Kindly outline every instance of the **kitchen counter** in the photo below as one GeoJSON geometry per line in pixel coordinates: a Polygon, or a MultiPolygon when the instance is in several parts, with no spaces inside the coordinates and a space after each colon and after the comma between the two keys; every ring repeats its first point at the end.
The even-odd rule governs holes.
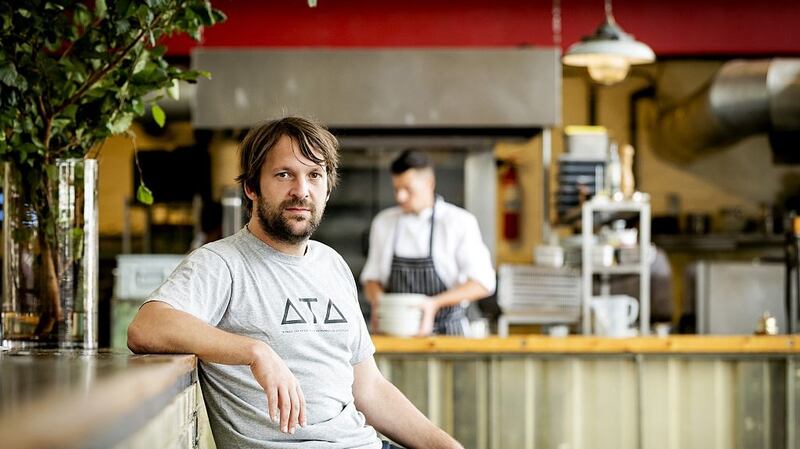
{"type": "MultiPolygon", "coordinates": [[[[192,405],[197,402],[196,391],[195,357],[188,355],[136,355],[106,352],[57,351],[8,351],[0,354],[0,432],[3,448],[59,448],[63,447],[110,448],[132,439],[156,417],[168,410],[174,409],[177,417],[197,419],[192,405]]],[[[175,427],[182,422],[173,420],[170,424],[175,427]]],[[[196,429],[190,429],[190,435],[196,436],[196,429]]]]}
{"type": "Polygon", "coordinates": [[[605,338],[592,336],[571,336],[560,338],[537,335],[511,336],[506,338],[492,337],[481,339],[469,339],[457,337],[404,338],[376,335],[372,338],[379,354],[406,353],[557,353],[575,354],[607,353],[690,353],[719,354],[800,353],[800,335],[758,336],[721,336],[699,335],[679,335],[664,337],[605,338]]]}
{"type": "Polygon", "coordinates": [[[799,448],[800,406],[800,335],[748,336],[677,335],[665,337],[604,338],[591,336],[569,336],[561,338],[537,335],[512,336],[505,338],[468,339],[456,337],[406,338],[372,336],[377,349],[376,360],[381,372],[433,421],[458,439],[466,447],[516,449],[539,447],[606,448],[632,449],[641,448],[776,447],[799,448]]]}

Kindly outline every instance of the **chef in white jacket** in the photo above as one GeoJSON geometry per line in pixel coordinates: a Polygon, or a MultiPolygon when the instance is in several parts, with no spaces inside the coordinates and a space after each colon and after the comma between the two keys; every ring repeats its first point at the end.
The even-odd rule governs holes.
{"type": "Polygon", "coordinates": [[[360,277],[366,295],[372,306],[372,325],[375,330],[377,312],[383,293],[414,293],[427,295],[430,299],[422,305],[422,318],[419,335],[439,334],[450,335],[463,335],[467,333],[466,304],[493,294],[496,286],[496,277],[489,251],[482,239],[476,218],[468,211],[447,202],[435,193],[435,178],[432,163],[425,153],[406,150],[390,165],[397,206],[382,211],[374,218],[371,228],[368,258],[360,277]]]}

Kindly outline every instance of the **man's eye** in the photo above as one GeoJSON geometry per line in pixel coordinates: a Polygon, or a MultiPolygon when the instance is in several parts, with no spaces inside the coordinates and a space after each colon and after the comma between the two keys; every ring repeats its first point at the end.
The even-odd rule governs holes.
{"type": "Polygon", "coordinates": [[[315,172],[310,174],[311,178],[315,179],[319,179],[322,178],[322,174],[320,173],[315,172]]]}
{"type": "Polygon", "coordinates": [[[288,178],[289,176],[290,175],[286,172],[281,172],[276,174],[276,177],[281,178],[288,178]]]}

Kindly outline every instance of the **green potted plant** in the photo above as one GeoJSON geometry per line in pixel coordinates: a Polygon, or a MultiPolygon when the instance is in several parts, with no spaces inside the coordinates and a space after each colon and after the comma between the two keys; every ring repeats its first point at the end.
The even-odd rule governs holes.
{"type": "MultiPolygon", "coordinates": [[[[180,68],[166,60],[160,38],[176,33],[187,33],[198,41],[203,28],[223,20],[225,15],[211,7],[209,0],[121,0],[108,3],[104,0],[23,0],[0,3],[0,160],[4,161],[3,280],[2,333],[5,345],[96,348],[97,261],[96,162],[93,157],[107,136],[126,132],[134,118],[144,114],[149,103],[154,120],[163,126],[165,112],[155,104],[161,92],[172,93],[180,80],[192,82],[205,73],[180,68]]],[[[142,202],[152,202],[152,194],[142,185],[136,195],[142,202]]]]}

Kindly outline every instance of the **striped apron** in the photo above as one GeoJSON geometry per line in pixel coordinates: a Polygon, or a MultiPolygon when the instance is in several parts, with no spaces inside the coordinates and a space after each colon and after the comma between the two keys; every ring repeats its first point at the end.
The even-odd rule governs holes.
{"type": "MultiPolygon", "coordinates": [[[[436,271],[432,256],[435,215],[435,203],[431,219],[431,228],[429,238],[429,251],[427,257],[413,258],[396,256],[396,247],[399,234],[395,228],[393,247],[393,254],[386,293],[413,293],[434,296],[448,289],[436,271]]],[[[465,335],[467,322],[466,313],[464,306],[457,304],[439,309],[436,315],[433,330],[433,334],[454,335],[465,335]]]]}

